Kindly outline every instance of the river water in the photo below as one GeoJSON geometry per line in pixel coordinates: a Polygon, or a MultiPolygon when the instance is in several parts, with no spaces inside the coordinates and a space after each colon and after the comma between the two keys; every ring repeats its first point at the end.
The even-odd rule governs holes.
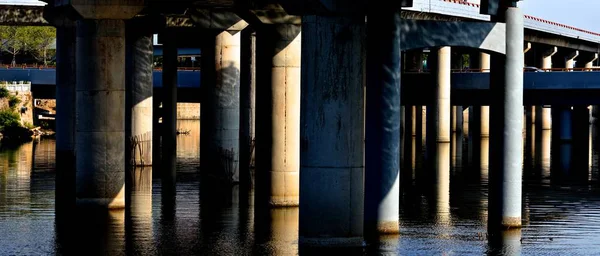
{"type": "MultiPolygon", "coordinates": [[[[435,184],[434,188],[415,179],[405,178],[401,198],[401,235],[382,237],[381,241],[359,248],[319,250],[298,247],[298,208],[275,209],[259,214],[254,212],[251,198],[240,196],[239,191],[206,191],[201,189],[197,169],[199,158],[199,121],[178,121],[180,129],[191,130],[190,135],[178,135],[177,178],[174,189],[163,189],[165,185],[151,168],[139,169],[130,175],[135,183],[129,198],[130,207],[125,210],[102,214],[83,212],[55,212],[54,139],[46,138],[19,145],[0,145],[0,255],[275,255],[313,255],[317,254],[380,255],[600,255],[600,191],[596,177],[597,167],[591,168],[589,182],[553,182],[548,165],[549,155],[542,156],[539,166],[524,172],[523,195],[523,229],[487,234],[487,168],[484,163],[480,168],[461,167],[460,161],[449,161],[450,184],[435,184]]],[[[418,171],[409,173],[407,177],[418,177],[418,171]]]]}

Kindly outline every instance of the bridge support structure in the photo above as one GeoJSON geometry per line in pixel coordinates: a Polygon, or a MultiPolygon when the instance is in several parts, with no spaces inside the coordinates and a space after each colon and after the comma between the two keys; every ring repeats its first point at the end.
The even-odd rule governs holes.
{"type": "MultiPolygon", "coordinates": [[[[367,239],[375,238],[382,234],[399,234],[400,157],[400,134],[401,122],[400,85],[401,67],[400,38],[400,12],[382,12],[375,15],[369,16],[368,31],[379,31],[368,35],[367,40],[367,75],[366,99],[365,176],[365,205],[364,228],[367,239]]],[[[451,66],[447,65],[448,77],[451,66]]],[[[447,56],[443,56],[450,60],[449,51],[447,56]]],[[[449,96],[447,105],[449,113],[449,96]]]]}
{"type": "Polygon", "coordinates": [[[226,19],[219,24],[204,24],[215,21],[209,17],[199,17],[197,22],[205,33],[206,37],[201,48],[203,56],[202,60],[202,68],[204,72],[201,78],[203,97],[203,102],[201,110],[201,164],[203,174],[215,178],[219,182],[230,185],[239,184],[239,141],[240,119],[240,96],[241,32],[248,24],[232,13],[215,11],[214,15],[220,15],[226,19]]]}
{"type": "Polygon", "coordinates": [[[299,242],[302,245],[347,245],[359,246],[363,244],[364,180],[363,168],[364,128],[364,101],[365,21],[364,17],[327,16],[307,15],[302,18],[303,43],[302,56],[301,104],[300,183],[299,242]]]}
{"type": "Polygon", "coordinates": [[[153,125],[152,121],[153,115],[153,32],[141,25],[139,21],[132,21],[127,23],[126,40],[126,109],[125,113],[126,123],[126,162],[128,165],[141,166],[147,166],[152,165],[153,136],[153,125]]]}
{"type": "Polygon", "coordinates": [[[256,27],[257,63],[257,111],[256,159],[257,203],[268,207],[299,206],[300,166],[300,114],[301,40],[301,24],[260,24],[256,27]]]}
{"type": "Polygon", "coordinates": [[[176,176],[176,160],[177,138],[177,86],[178,82],[177,71],[178,60],[177,51],[178,51],[176,35],[169,30],[163,32],[164,39],[163,48],[163,72],[162,76],[163,88],[162,106],[161,147],[161,176],[163,182],[168,181],[167,183],[174,183],[176,176]]]}
{"type": "Polygon", "coordinates": [[[523,142],[522,134],[523,124],[523,71],[524,55],[523,50],[524,28],[524,17],[522,11],[516,7],[516,1],[512,6],[505,9],[505,15],[501,15],[506,23],[506,56],[496,56],[492,59],[491,88],[494,92],[495,98],[491,107],[491,139],[489,191],[489,204],[488,227],[492,229],[500,227],[509,228],[516,228],[521,227],[522,173],[523,154],[522,156],[523,142]]]}

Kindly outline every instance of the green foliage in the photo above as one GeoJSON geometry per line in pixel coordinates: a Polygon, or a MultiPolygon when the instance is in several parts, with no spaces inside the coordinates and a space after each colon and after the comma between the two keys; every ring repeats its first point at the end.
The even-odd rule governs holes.
{"type": "Polygon", "coordinates": [[[9,96],[9,92],[7,88],[3,86],[0,86],[0,98],[4,98],[9,96]]]}
{"type": "Polygon", "coordinates": [[[8,101],[10,109],[14,110],[19,103],[21,103],[21,100],[17,97],[13,95],[10,95],[9,98],[9,103],[8,101]]]}
{"type": "Polygon", "coordinates": [[[36,127],[31,123],[29,122],[25,122],[24,121],[23,126],[28,129],[32,129],[36,127]]]}
{"type": "Polygon", "coordinates": [[[13,55],[12,66],[16,65],[16,55],[22,52],[25,48],[28,42],[29,38],[29,27],[17,26],[0,26],[0,37],[2,41],[1,49],[13,55]]]}
{"type": "Polygon", "coordinates": [[[56,30],[54,27],[46,26],[36,26],[34,27],[26,27],[27,36],[27,40],[25,44],[27,49],[31,52],[38,61],[43,61],[45,66],[47,65],[50,54],[55,54],[55,50],[50,50],[49,48],[54,42],[56,38],[56,30]]]}
{"type": "Polygon", "coordinates": [[[51,129],[53,128],[51,124],[49,122],[45,121],[40,121],[40,126],[44,129],[51,129]]]}
{"type": "Polygon", "coordinates": [[[20,127],[21,126],[20,121],[20,115],[17,113],[9,109],[3,109],[5,110],[0,110],[0,131],[4,131],[8,128],[20,127]]]}

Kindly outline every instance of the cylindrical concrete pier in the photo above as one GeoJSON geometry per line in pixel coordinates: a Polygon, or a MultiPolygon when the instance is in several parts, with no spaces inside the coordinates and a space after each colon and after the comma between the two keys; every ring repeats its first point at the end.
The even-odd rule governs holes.
{"type": "Polygon", "coordinates": [[[125,58],[125,25],[123,20],[84,20],[77,21],[77,59],[83,61],[77,67],[76,98],[77,105],[76,112],[76,126],[75,149],[77,153],[76,162],[76,201],[78,205],[86,205],[104,208],[125,208],[125,58]]]}
{"type": "Polygon", "coordinates": [[[436,142],[450,142],[450,117],[451,113],[450,100],[450,92],[451,86],[450,82],[451,70],[451,47],[442,47],[437,50],[437,65],[435,68],[436,80],[436,101],[434,109],[436,113],[436,142]]]}
{"type": "Polygon", "coordinates": [[[162,164],[161,173],[162,178],[175,179],[176,175],[175,165],[177,142],[177,89],[178,79],[177,75],[178,57],[178,52],[176,42],[172,33],[168,32],[164,34],[166,39],[163,44],[163,65],[162,80],[163,84],[162,117],[162,130],[161,149],[162,153],[161,166],[162,164]]]}
{"type": "Polygon", "coordinates": [[[241,48],[240,52],[241,56],[241,65],[242,65],[240,77],[240,104],[241,108],[240,115],[240,151],[239,155],[240,163],[240,191],[244,193],[253,187],[254,177],[252,176],[253,166],[252,166],[255,153],[254,147],[255,133],[255,119],[256,71],[256,32],[249,28],[242,30],[241,48]]]}
{"type": "Polygon", "coordinates": [[[350,18],[346,17],[304,16],[302,20],[302,72],[301,89],[300,199],[299,244],[304,245],[363,245],[364,182],[363,176],[364,118],[364,100],[363,96],[365,56],[365,17],[350,18]]]}
{"type": "Polygon", "coordinates": [[[153,35],[151,31],[144,33],[139,33],[145,29],[139,29],[140,23],[133,23],[128,24],[126,55],[126,126],[126,163],[131,165],[140,166],[145,166],[152,165],[153,101],[153,35]]]}
{"type": "Polygon", "coordinates": [[[56,74],[56,167],[56,204],[57,208],[61,207],[63,202],[69,202],[66,206],[72,206],[75,201],[75,155],[74,151],[75,145],[75,116],[76,104],[75,100],[76,86],[76,62],[75,58],[76,54],[76,35],[75,26],[58,26],[56,32],[57,39],[56,44],[57,71],[56,74]]]}
{"type": "Polygon", "coordinates": [[[266,25],[257,29],[257,99],[256,160],[257,204],[276,206],[299,206],[300,130],[300,104],[301,26],[290,24],[278,24],[276,25],[266,25]]]}
{"type": "Polygon", "coordinates": [[[389,12],[368,16],[368,30],[373,32],[367,38],[367,76],[366,99],[365,176],[365,215],[364,224],[365,234],[368,238],[377,236],[382,233],[399,233],[399,200],[400,194],[399,175],[400,167],[399,162],[401,114],[400,95],[401,58],[400,54],[400,12],[389,12]]]}
{"type": "Polygon", "coordinates": [[[523,157],[522,153],[523,143],[522,129],[523,115],[523,71],[524,55],[523,50],[524,32],[523,15],[520,9],[515,7],[507,7],[505,16],[506,26],[506,56],[493,56],[491,70],[491,88],[496,98],[492,107],[492,121],[490,163],[488,227],[493,228],[501,227],[512,228],[521,226],[522,176],[522,169],[523,157]]]}
{"type": "Polygon", "coordinates": [[[203,72],[201,78],[203,98],[201,112],[201,160],[202,172],[217,179],[222,182],[231,184],[239,182],[239,138],[240,116],[240,47],[241,31],[222,31],[213,36],[209,34],[202,48],[202,68],[203,72]]]}

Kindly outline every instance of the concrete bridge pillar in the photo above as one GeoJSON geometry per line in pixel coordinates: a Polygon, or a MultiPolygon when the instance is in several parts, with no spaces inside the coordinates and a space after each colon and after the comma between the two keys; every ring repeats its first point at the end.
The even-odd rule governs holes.
{"type": "Polygon", "coordinates": [[[364,120],[364,91],[365,41],[365,17],[352,17],[312,16],[303,16],[302,23],[303,38],[302,45],[301,116],[300,199],[299,244],[328,245],[363,245],[364,182],[363,176],[364,120]]]}
{"type": "Polygon", "coordinates": [[[76,118],[76,144],[75,148],[76,156],[76,201],[78,205],[85,205],[98,206],[104,208],[123,208],[125,204],[125,74],[125,25],[123,20],[97,20],[85,19],[77,21],[77,59],[83,61],[77,67],[76,118]]]}
{"type": "Polygon", "coordinates": [[[57,69],[56,76],[56,200],[57,208],[59,208],[61,202],[67,201],[74,202],[75,194],[75,120],[76,103],[75,100],[76,89],[76,44],[76,32],[74,22],[69,22],[69,24],[62,24],[57,26],[56,35],[57,39],[56,46],[57,69]]]}
{"type": "Polygon", "coordinates": [[[575,177],[578,181],[587,182],[590,163],[590,111],[587,105],[573,105],[572,128],[573,150],[573,157],[572,162],[573,166],[573,170],[576,170],[575,177]]]}
{"type": "Polygon", "coordinates": [[[139,21],[133,21],[127,24],[126,47],[126,122],[125,126],[126,130],[127,147],[126,154],[126,163],[135,166],[147,166],[152,165],[153,103],[153,35],[151,30],[145,29],[139,21]]]}
{"type": "Polygon", "coordinates": [[[523,51],[524,31],[524,23],[522,11],[513,3],[512,7],[506,7],[504,18],[506,23],[506,56],[493,56],[491,69],[491,88],[496,98],[492,107],[491,143],[490,162],[488,227],[492,229],[499,227],[512,228],[521,227],[522,173],[523,156],[522,152],[523,146],[522,126],[523,118],[523,69],[524,55],[523,51]]]}
{"type": "Polygon", "coordinates": [[[573,137],[572,128],[573,123],[572,116],[572,111],[571,106],[566,106],[562,105],[560,106],[556,106],[552,111],[554,120],[553,125],[551,142],[553,178],[565,177],[570,172],[571,168],[572,144],[572,135],[573,137]]]}
{"type": "MultiPolygon", "coordinates": [[[[132,18],[142,10],[144,3],[140,0],[120,1],[116,0],[104,5],[97,5],[84,0],[72,0],[67,2],[78,14],[81,19],[77,21],[76,30],[76,58],[78,62],[76,73],[75,145],[76,163],[76,205],[81,206],[89,206],[104,209],[125,208],[125,108],[125,85],[126,81],[125,74],[126,45],[125,38],[125,20],[132,18]],[[119,12],[106,11],[115,9],[119,8],[119,12]]],[[[55,3],[60,6],[65,3],[55,3]]]]}
{"type": "MultiPolygon", "coordinates": [[[[399,233],[400,158],[400,134],[401,120],[400,89],[401,85],[400,32],[400,12],[390,12],[369,16],[368,30],[376,33],[370,33],[367,38],[367,76],[366,99],[365,176],[365,233],[368,237],[377,236],[382,233],[399,233]]],[[[448,62],[447,71],[449,78],[450,66],[448,62]]],[[[449,113],[449,96],[446,109],[449,113]]],[[[449,63],[449,47],[446,58],[449,63]]]]}
{"type": "Polygon", "coordinates": [[[241,72],[240,77],[241,81],[240,86],[240,103],[241,107],[240,116],[240,188],[241,193],[249,192],[253,186],[254,178],[252,174],[254,168],[253,164],[255,156],[254,144],[255,140],[255,127],[256,113],[255,115],[256,93],[256,33],[252,28],[247,28],[242,31],[241,52],[241,72]]]}
{"type": "Polygon", "coordinates": [[[441,47],[433,51],[432,66],[432,71],[435,77],[436,88],[434,92],[434,97],[433,104],[429,107],[427,112],[428,118],[427,131],[428,143],[450,142],[450,135],[451,127],[450,122],[451,116],[450,95],[451,57],[451,47],[441,47]]]}
{"type": "Polygon", "coordinates": [[[257,112],[256,147],[257,203],[272,206],[299,206],[300,133],[300,118],[301,34],[301,25],[293,24],[258,25],[256,42],[257,48],[257,112]]]}
{"type": "Polygon", "coordinates": [[[175,180],[176,174],[176,169],[177,129],[177,88],[178,80],[177,76],[178,56],[177,42],[175,33],[166,30],[161,36],[163,36],[163,65],[162,80],[163,84],[162,111],[161,140],[161,150],[162,154],[161,165],[161,175],[163,179],[171,179],[175,180]]]}
{"type": "MultiPolygon", "coordinates": [[[[240,48],[241,30],[247,25],[239,26],[233,25],[229,28],[216,31],[207,31],[206,39],[202,48],[202,69],[203,99],[201,111],[201,164],[204,174],[211,176],[226,184],[234,184],[239,182],[239,140],[240,118],[240,48]]],[[[247,24],[241,20],[239,23],[247,24]]]]}

